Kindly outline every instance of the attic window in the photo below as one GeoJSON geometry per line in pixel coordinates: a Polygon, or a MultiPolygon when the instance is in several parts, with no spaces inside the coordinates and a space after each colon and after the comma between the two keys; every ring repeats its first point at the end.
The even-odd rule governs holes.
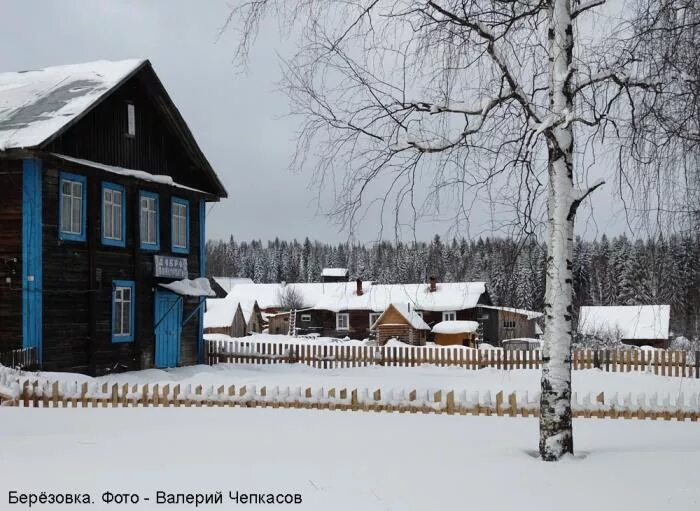
{"type": "Polygon", "coordinates": [[[135,124],[135,105],[132,103],[127,103],[127,121],[128,119],[127,134],[129,136],[135,136],[136,127],[135,124]]]}

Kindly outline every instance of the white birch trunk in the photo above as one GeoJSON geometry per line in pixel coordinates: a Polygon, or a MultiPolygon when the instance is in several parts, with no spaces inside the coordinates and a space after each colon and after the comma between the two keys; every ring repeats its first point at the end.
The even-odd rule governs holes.
{"type": "MultiPolygon", "coordinates": [[[[567,453],[573,453],[572,417],[571,412],[571,353],[572,331],[572,267],[574,218],[577,203],[573,179],[573,131],[571,126],[555,126],[548,141],[549,173],[548,222],[549,226],[547,272],[545,298],[545,332],[543,354],[544,363],[541,382],[540,453],[543,460],[550,461],[557,460],[567,453]]],[[[574,109],[571,88],[570,66],[573,50],[573,38],[570,0],[551,0],[549,11],[550,18],[549,31],[550,66],[549,75],[551,114],[563,116],[574,109]]]]}

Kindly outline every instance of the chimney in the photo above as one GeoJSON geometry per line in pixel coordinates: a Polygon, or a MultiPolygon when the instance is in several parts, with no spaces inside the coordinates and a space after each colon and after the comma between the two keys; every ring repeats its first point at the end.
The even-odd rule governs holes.
{"type": "Polygon", "coordinates": [[[432,275],[429,279],[429,291],[431,292],[435,292],[437,289],[436,282],[436,278],[433,276],[432,275]]]}
{"type": "Polygon", "coordinates": [[[356,292],[357,296],[359,296],[363,295],[363,284],[362,279],[358,277],[356,281],[356,292]]]}

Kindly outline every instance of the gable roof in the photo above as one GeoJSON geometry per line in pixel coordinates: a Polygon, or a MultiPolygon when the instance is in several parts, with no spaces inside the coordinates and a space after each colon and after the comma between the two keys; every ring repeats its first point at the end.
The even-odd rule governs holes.
{"type": "Polygon", "coordinates": [[[419,330],[431,330],[427,323],[423,320],[422,316],[419,314],[407,304],[390,303],[386,309],[372,325],[370,328],[375,329],[379,325],[386,314],[392,309],[399,313],[409,324],[412,328],[419,330]]]}
{"type": "Polygon", "coordinates": [[[0,73],[0,151],[15,149],[42,149],[76,123],[129,79],[143,70],[146,74],[148,91],[152,98],[152,102],[161,112],[165,120],[171,127],[186,153],[206,175],[211,186],[210,192],[219,197],[227,197],[226,190],[199,147],[180,113],[155,73],[148,59],[130,59],[118,61],[103,60],[85,63],[49,67],[35,70],[0,73]]]}
{"type": "Polygon", "coordinates": [[[583,306],[580,310],[578,332],[585,335],[590,335],[598,333],[607,333],[619,335],[620,339],[640,340],[649,339],[668,339],[669,333],[670,305],[645,305],[643,306],[583,306]]]}
{"type": "Polygon", "coordinates": [[[211,278],[228,294],[235,285],[244,284],[253,284],[254,282],[252,279],[244,277],[223,277],[215,276],[211,278]]]}
{"type": "Polygon", "coordinates": [[[144,66],[148,61],[143,58],[118,61],[98,61],[72,65],[54,66],[36,70],[0,73],[0,150],[16,148],[32,148],[41,146],[66,129],[97,104],[115,88],[144,66]]]}

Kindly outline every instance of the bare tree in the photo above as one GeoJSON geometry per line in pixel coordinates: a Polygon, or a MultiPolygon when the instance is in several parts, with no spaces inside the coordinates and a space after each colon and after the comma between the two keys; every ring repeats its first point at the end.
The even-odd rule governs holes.
{"type": "Polygon", "coordinates": [[[625,10],[610,18],[596,13],[606,0],[359,0],[351,3],[328,0],[255,0],[235,6],[227,23],[243,30],[238,57],[245,58],[264,17],[273,15],[296,41],[297,52],[286,61],[283,83],[295,113],[303,117],[295,165],[314,165],[316,183],[338,183],[334,213],[351,230],[375,200],[382,208],[393,208],[397,227],[405,210],[415,217],[438,210],[445,201],[458,205],[455,220],[467,220],[474,195],[484,194],[494,210],[510,207],[522,232],[536,233],[540,216],[546,216],[548,257],[546,274],[544,365],[541,386],[540,451],[542,459],[551,461],[573,451],[571,408],[572,279],[573,232],[577,209],[603,180],[588,181],[587,172],[607,143],[625,138],[624,127],[635,125],[635,105],[642,100],[651,102],[659,92],[659,74],[646,76],[635,55],[633,18],[624,18],[625,10]]]}
{"type": "Polygon", "coordinates": [[[278,291],[278,297],[282,308],[286,310],[298,310],[304,308],[304,300],[302,292],[294,285],[287,284],[278,291]]]}

